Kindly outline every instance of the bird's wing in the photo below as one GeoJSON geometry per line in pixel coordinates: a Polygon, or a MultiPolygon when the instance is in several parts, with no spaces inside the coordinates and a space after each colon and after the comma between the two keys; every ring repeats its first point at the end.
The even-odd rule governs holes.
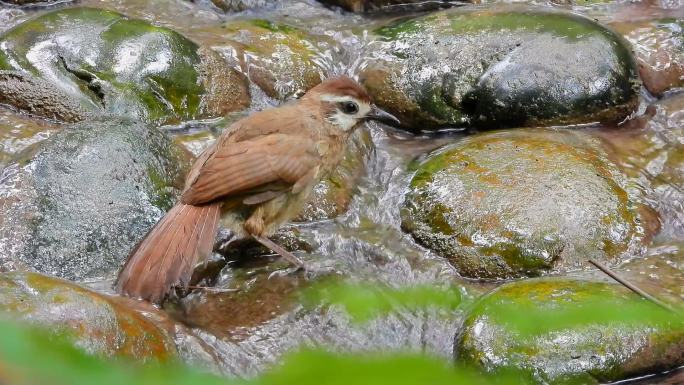
{"type": "Polygon", "coordinates": [[[251,195],[259,195],[252,200],[259,201],[264,198],[264,191],[269,191],[275,186],[282,191],[288,191],[301,180],[309,178],[320,163],[320,156],[315,142],[302,136],[275,133],[237,142],[227,140],[219,141],[198,159],[190,173],[181,199],[184,203],[197,205],[234,196],[244,197],[248,203],[253,201],[247,198],[251,195]]]}

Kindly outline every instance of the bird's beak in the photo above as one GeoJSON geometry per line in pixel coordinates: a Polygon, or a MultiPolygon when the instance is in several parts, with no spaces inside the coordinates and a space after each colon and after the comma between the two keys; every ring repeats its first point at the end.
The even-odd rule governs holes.
{"type": "Polygon", "coordinates": [[[371,119],[395,125],[399,125],[401,124],[400,120],[391,114],[379,108],[375,105],[372,105],[370,112],[366,116],[367,119],[371,119]]]}

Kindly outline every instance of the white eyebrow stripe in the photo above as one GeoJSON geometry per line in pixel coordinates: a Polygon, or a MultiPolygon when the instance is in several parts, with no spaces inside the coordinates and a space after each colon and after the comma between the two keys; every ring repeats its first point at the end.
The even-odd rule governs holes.
{"type": "Polygon", "coordinates": [[[322,94],[320,98],[322,101],[333,102],[335,102],[356,101],[353,97],[349,96],[341,96],[329,94],[322,94]]]}

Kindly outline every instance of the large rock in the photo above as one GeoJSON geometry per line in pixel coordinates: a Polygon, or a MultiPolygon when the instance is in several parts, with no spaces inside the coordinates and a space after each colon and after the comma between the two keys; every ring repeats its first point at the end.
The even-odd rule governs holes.
{"type": "MultiPolygon", "coordinates": [[[[612,303],[606,311],[619,312],[622,305],[627,306],[643,301],[637,296],[619,285],[566,279],[533,279],[504,285],[478,302],[467,317],[461,337],[456,344],[457,358],[463,363],[481,367],[488,372],[509,367],[529,372],[541,384],[595,384],[616,381],[643,374],[655,373],[684,365],[684,333],[680,319],[672,313],[672,323],[653,320],[637,323],[603,320],[599,313],[596,319],[558,328],[534,335],[526,335],[506,326],[497,312],[502,308],[537,311],[542,315],[545,311],[554,312],[571,311],[588,303],[612,303]]],[[[654,306],[653,312],[664,311],[654,306]]]]}
{"type": "Polygon", "coordinates": [[[249,102],[246,79],[214,52],[201,47],[172,30],[155,26],[145,21],[127,18],[115,12],[86,8],[74,8],[52,12],[27,21],[5,32],[0,39],[0,101],[37,114],[66,121],[78,121],[90,116],[107,114],[137,118],[144,121],[159,122],[183,120],[220,115],[245,108],[249,102]]]}
{"type": "Polygon", "coordinates": [[[632,112],[637,103],[640,83],[635,62],[627,45],[620,36],[590,19],[572,13],[515,7],[460,8],[397,21],[374,31],[380,39],[361,74],[361,79],[379,105],[398,116],[406,126],[416,129],[432,129],[442,127],[466,127],[490,128],[580,123],[599,121],[619,121],[632,112]]]}
{"type": "Polygon", "coordinates": [[[107,276],[115,272],[136,243],[174,202],[181,188],[189,158],[185,151],[175,145],[160,132],[143,124],[125,120],[110,120],[80,123],[53,135],[33,152],[26,154],[18,162],[7,166],[0,176],[0,206],[4,208],[0,220],[0,264],[4,270],[20,268],[30,269],[64,278],[79,280],[107,276]]]}
{"type": "Polygon", "coordinates": [[[650,230],[658,227],[646,222],[648,210],[626,191],[626,180],[616,167],[608,161],[597,140],[577,132],[540,129],[502,131],[472,136],[439,150],[419,165],[402,208],[402,227],[413,235],[416,240],[450,260],[463,276],[477,278],[505,278],[540,275],[546,272],[571,270],[586,264],[587,258],[595,258],[608,263],[620,261],[622,257],[638,254],[650,230]]]}
{"type": "Polygon", "coordinates": [[[173,339],[162,329],[149,320],[127,306],[125,302],[119,302],[68,282],[34,273],[5,273],[0,275],[0,308],[4,317],[10,317],[48,328],[52,332],[66,335],[79,347],[90,353],[110,357],[118,357],[144,361],[174,359],[177,355],[173,339]]]}

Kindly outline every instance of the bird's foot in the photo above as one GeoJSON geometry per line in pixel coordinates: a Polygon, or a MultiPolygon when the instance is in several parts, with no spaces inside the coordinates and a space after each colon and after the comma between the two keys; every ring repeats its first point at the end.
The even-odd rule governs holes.
{"type": "Polygon", "coordinates": [[[269,239],[264,237],[258,236],[253,236],[253,238],[266,247],[278,254],[297,268],[295,271],[303,270],[305,271],[306,269],[302,261],[293,254],[275,243],[269,239]]]}

